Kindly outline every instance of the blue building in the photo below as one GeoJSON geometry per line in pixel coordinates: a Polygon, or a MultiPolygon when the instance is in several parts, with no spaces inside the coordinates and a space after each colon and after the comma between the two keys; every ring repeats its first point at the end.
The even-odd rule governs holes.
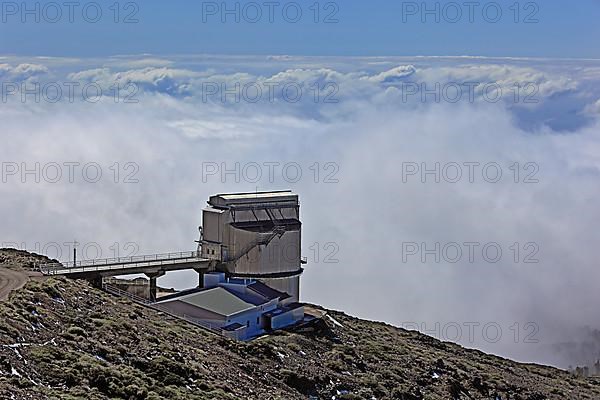
{"type": "Polygon", "coordinates": [[[293,301],[289,294],[276,290],[257,280],[226,278],[225,273],[213,272],[204,275],[204,287],[181,292],[161,298],[156,304],[174,314],[192,321],[232,338],[242,340],[248,340],[271,331],[293,325],[303,320],[304,316],[304,309],[302,305],[293,301]]]}

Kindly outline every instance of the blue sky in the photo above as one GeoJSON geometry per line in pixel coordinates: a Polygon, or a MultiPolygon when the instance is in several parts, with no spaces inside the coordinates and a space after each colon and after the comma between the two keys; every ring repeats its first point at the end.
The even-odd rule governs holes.
{"type": "Polygon", "coordinates": [[[523,1],[473,2],[473,22],[469,21],[471,12],[464,2],[409,2],[382,0],[365,1],[347,0],[334,2],[322,1],[275,2],[273,9],[273,23],[269,21],[269,7],[262,1],[256,2],[262,14],[255,23],[251,22],[257,16],[256,9],[249,1],[239,2],[239,12],[227,15],[225,24],[221,20],[224,3],[228,9],[235,9],[236,1],[210,2],[182,0],[146,0],[133,3],[124,0],[118,3],[119,15],[115,14],[114,1],[100,1],[102,15],[96,23],[86,22],[83,10],[85,6],[87,20],[94,20],[95,9],[85,0],[73,8],[73,22],[68,21],[69,8],[60,6],[61,17],[53,24],[57,11],[51,7],[43,9],[46,2],[25,1],[27,8],[35,10],[35,3],[39,4],[39,10],[28,15],[20,2],[3,2],[0,29],[0,49],[3,54],[69,56],[96,56],[149,53],[162,55],[175,54],[276,54],[309,55],[463,55],[600,58],[600,48],[597,44],[600,37],[600,2],[596,0],[579,0],[575,2],[548,0],[533,2],[523,1]],[[296,14],[297,4],[303,13],[298,22],[292,24],[296,14]],[[437,3],[438,11],[431,14],[424,14],[425,9],[435,9],[437,3]],[[498,7],[503,14],[494,24],[498,7]],[[320,13],[315,14],[315,3],[320,13]],[[128,17],[133,23],[123,22],[128,17]]]}

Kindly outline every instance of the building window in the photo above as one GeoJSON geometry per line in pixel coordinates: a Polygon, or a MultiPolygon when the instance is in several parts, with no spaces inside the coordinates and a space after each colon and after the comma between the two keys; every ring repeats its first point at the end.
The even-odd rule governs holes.
{"type": "Polygon", "coordinates": [[[261,324],[260,323],[260,317],[257,317],[256,322],[257,325],[261,324]]]}
{"type": "Polygon", "coordinates": [[[249,319],[247,322],[247,327],[249,327],[250,326],[249,319]]]}

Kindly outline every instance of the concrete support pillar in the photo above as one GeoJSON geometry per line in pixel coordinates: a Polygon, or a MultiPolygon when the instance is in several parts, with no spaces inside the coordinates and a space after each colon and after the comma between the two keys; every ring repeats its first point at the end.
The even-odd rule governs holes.
{"type": "Polygon", "coordinates": [[[97,275],[90,279],[89,280],[93,287],[99,289],[103,289],[103,278],[101,275],[97,275]]]}
{"type": "Polygon", "coordinates": [[[156,271],[158,272],[146,273],[145,274],[149,279],[149,295],[148,297],[151,302],[155,302],[157,298],[157,278],[158,278],[165,275],[165,271],[156,271]]]}
{"type": "Polygon", "coordinates": [[[204,288],[204,274],[207,273],[208,270],[203,268],[202,269],[198,268],[194,268],[194,270],[198,273],[199,279],[198,289],[199,288],[204,288]]]}

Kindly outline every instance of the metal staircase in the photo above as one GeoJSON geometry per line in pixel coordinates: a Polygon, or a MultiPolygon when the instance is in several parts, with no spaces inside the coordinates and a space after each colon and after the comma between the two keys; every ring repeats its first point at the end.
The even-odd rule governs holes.
{"type": "Polygon", "coordinates": [[[227,263],[234,263],[244,256],[248,254],[254,248],[261,245],[268,246],[271,241],[276,237],[281,238],[286,231],[285,225],[274,226],[272,233],[271,231],[266,237],[260,237],[256,239],[248,244],[239,252],[234,256],[224,261],[227,263]]]}

